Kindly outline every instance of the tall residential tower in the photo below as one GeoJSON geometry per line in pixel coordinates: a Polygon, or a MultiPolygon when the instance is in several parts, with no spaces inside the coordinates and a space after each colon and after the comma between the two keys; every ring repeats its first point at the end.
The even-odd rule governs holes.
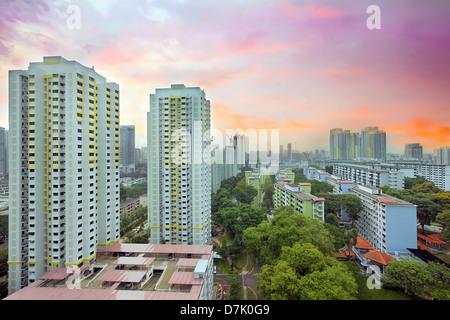
{"type": "Polygon", "coordinates": [[[135,125],[121,125],[120,128],[120,170],[124,172],[134,172],[136,164],[135,161],[135,125]]]}
{"type": "Polygon", "coordinates": [[[86,67],[75,61],[57,57],[44,57],[43,62],[31,62],[27,70],[9,70],[9,154],[10,172],[9,261],[9,293],[14,292],[38,279],[52,268],[88,265],[95,261],[97,251],[118,240],[120,235],[119,164],[119,85],[109,82],[92,68],[86,67]]]}
{"type": "Polygon", "coordinates": [[[211,155],[209,131],[210,127],[210,102],[206,98],[205,93],[200,87],[186,87],[182,84],[177,84],[167,88],[156,89],[155,93],[150,95],[150,111],[148,115],[148,148],[149,152],[148,161],[148,220],[150,231],[150,243],[184,244],[205,245],[210,243],[211,227],[211,155]]]}

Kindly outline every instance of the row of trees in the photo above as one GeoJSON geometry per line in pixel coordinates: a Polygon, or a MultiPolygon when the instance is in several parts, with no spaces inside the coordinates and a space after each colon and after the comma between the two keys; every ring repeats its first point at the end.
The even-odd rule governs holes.
{"type": "Polygon", "coordinates": [[[120,232],[121,236],[124,236],[135,228],[139,226],[144,222],[146,221],[147,217],[147,207],[143,207],[139,208],[132,214],[125,213],[120,215],[120,232]]]}
{"type": "Polygon", "coordinates": [[[311,300],[316,299],[324,300],[329,299],[356,299],[357,285],[350,271],[332,256],[331,252],[344,241],[343,234],[338,227],[298,214],[290,207],[283,207],[276,210],[271,221],[263,221],[257,226],[246,229],[243,234],[243,243],[249,251],[259,262],[262,266],[262,272],[256,275],[259,281],[259,289],[266,299],[289,300],[307,299],[311,300]]]}
{"type": "Polygon", "coordinates": [[[442,264],[431,262],[425,264],[412,259],[407,259],[403,260],[395,260],[387,266],[381,280],[384,288],[389,288],[402,290],[406,294],[423,298],[443,300],[450,300],[450,269],[442,264]]]}
{"type": "Polygon", "coordinates": [[[121,183],[120,186],[120,198],[122,202],[128,198],[136,198],[146,193],[147,191],[147,182],[145,182],[141,183],[135,184],[127,188],[121,183]]]}

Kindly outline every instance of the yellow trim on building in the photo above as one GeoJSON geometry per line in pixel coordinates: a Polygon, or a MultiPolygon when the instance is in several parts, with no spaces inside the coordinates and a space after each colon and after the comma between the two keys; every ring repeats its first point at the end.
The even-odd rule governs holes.
{"type": "Polygon", "coordinates": [[[56,64],[60,64],[60,61],[44,61],[43,64],[47,65],[56,64]]]}

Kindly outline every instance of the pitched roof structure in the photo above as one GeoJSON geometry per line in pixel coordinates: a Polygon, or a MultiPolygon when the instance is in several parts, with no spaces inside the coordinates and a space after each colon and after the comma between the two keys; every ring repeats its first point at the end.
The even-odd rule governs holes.
{"type": "Polygon", "coordinates": [[[387,254],[379,251],[373,250],[374,251],[370,251],[362,256],[368,259],[378,263],[386,266],[387,265],[392,261],[396,259],[395,258],[390,256],[387,254]]]}
{"type": "Polygon", "coordinates": [[[356,242],[355,247],[359,249],[363,249],[372,250],[373,248],[371,244],[365,239],[361,237],[358,236],[357,239],[357,244],[356,242]]]}

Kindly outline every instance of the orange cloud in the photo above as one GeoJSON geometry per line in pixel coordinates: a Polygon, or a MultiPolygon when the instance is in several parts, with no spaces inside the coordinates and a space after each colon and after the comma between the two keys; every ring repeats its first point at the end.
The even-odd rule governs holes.
{"type": "Polygon", "coordinates": [[[220,103],[216,103],[212,103],[211,117],[215,123],[212,125],[217,127],[216,129],[224,130],[227,129],[241,129],[245,130],[250,128],[257,129],[269,129],[292,130],[304,129],[310,127],[310,123],[289,119],[284,119],[284,121],[277,121],[273,118],[254,115],[245,115],[231,110],[227,105],[220,103]]]}

